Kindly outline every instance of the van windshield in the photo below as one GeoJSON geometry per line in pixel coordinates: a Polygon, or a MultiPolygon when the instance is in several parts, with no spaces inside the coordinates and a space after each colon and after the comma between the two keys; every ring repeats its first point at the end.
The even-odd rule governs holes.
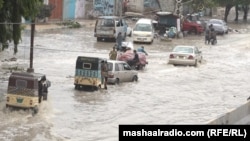
{"type": "Polygon", "coordinates": [[[97,24],[97,26],[112,27],[116,26],[115,25],[115,20],[111,19],[98,19],[97,24]]]}
{"type": "Polygon", "coordinates": [[[137,24],[134,29],[134,31],[147,31],[151,32],[152,30],[152,26],[149,24],[137,24]]]}

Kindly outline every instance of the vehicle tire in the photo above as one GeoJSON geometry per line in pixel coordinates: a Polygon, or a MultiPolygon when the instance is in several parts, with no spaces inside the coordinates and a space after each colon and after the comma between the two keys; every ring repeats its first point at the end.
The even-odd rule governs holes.
{"type": "Polygon", "coordinates": [[[97,41],[101,41],[102,39],[103,38],[97,37],[97,41]]]}
{"type": "Polygon", "coordinates": [[[37,114],[39,110],[38,107],[39,106],[34,106],[36,107],[32,108],[32,114],[33,116],[37,114]]]}
{"type": "Polygon", "coordinates": [[[117,78],[116,77],[115,85],[119,85],[120,84],[120,80],[117,78]]]}
{"type": "Polygon", "coordinates": [[[138,76],[136,75],[134,76],[133,77],[132,81],[135,82],[139,81],[138,80],[138,76]]]}
{"type": "Polygon", "coordinates": [[[198,67],[198,63],[199,63],[196,59],[195,64],[195,65],[193,66],[198,67]]]}
{"type": "Polygon", "coordinates": [[[152,39],[150,43],[151,45],[153,43],[154,39],[152,39]]]}
{"type": "Polygon", "coordinates": [[[201,65],[203,61],[203,57],[201,57],[201,60],[199,62],[201,65]]]}
{"type": "Polygon", "coordinates": [[[192,27],[190,31],[189,30],[190,34],[192,33],[197,34],[197,29],[194,27],[192,27]]]}
{"type": "Polygon", "coordinates": [[[79,89],[79,85],[75,85],[75,89],[78,90],[79,89]]]}

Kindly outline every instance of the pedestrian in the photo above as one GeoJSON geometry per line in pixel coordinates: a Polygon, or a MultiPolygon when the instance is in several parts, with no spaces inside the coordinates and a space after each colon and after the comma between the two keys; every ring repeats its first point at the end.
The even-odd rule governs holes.
{"type": "Polygon", "coordinates": [[[210,44],[210,36],[209,38],[210,34],[209,36],[210,32],[209,29],[206,29],[205,32],[205,44],[210,44]]]}
{"type": "Polygon", "coordinates": [[[117,54],[116,47],[114,45],[113,50],[110,51],[109,55],[109,59],[112,60],[116,60],[117,58],[117,54]]]}
{"type": "Polygon", "coordinates": [[[117,51],[121,51],[122,43],[123,40],[121,32],[119,32],[116,39],[117,49],[117,51]]]}
{"type": "Polygon", "coordinates": [[[147,55],[149,54],[144,50],[144,46],[142,46],[136,50],[138,51],[136,52],[142,52],[146,54],[147,55]]]}
{"type": "Polygon", "coordinates": [[[101,75],[102,81],[101,79],[102,83],[103,85],[104,83],[104,89],[107,89],[107,85],[108,73],[108,65],[106,60],[104,60],[106,61],[102,60],[101,65],[101,75]]]}
{"type": "Polygon", "coordinates": [[[136,50],[132,51],[134,52],[133,65],[135,65],[136,67],[136,65],[139,61],[139,56],[136,50]]]}

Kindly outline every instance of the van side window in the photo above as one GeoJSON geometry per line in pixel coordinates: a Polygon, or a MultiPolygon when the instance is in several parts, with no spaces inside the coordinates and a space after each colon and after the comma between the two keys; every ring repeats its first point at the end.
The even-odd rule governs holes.
{"type": "Polygon", "coordinates": [[[108,63],[108,71],[112,71],[113,69],[113,63],[108,63]]]}
{"type": "Polygon", "coordinates": [[[116,26],[119,27],[121,26],[121,24],[120,20],[115,22],[117,23],[116,26]]]}
{"type": "Polygon", "coordinates": [[[123,71],[124,69],[124,68],[123,64],[119,64],[118,67],[119,65],[119,71],[123,71]]]}
{"type": "Polygon", "coordinates": [[[115,71],[119,71],[119,68],[118,64],[115,64],[115,71]]]}

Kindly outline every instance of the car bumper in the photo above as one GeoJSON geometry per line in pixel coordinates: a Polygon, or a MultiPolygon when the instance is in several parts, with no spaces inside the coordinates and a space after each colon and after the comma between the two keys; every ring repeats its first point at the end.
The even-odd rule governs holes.
{"type": "Polygon", "coordinates": [[[184,60],[174,59],[170,59],[169,62],[169,64],[180,65],[195,65],[196,61],[194,60],[184,60]]]}
{"type": "Polygon", "coordinates": [[[136,42],[151,42],[153,39],[150,37],[133,37],[133,41],[136,42]]]}

